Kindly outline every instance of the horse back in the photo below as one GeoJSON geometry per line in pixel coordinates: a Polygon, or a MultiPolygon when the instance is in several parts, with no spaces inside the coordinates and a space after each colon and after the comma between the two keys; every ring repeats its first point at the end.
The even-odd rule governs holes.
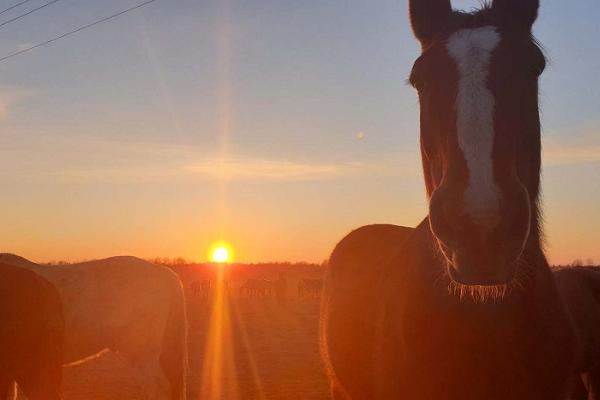
{"type": "Polygon", "coordinates": [[[321,320],[321,349],[326,368],[337,397],[352,394],[352,398],[375,398],[373,383],[377,378],[374,374],[374,369],[368,366],[372,364],[377,342],[377,320],[380,313],[380,287],[388,265],[402,251],[403,245],[414,232],[413,228],[390,225],[369,225],[353,231],[338,243],[331,256],[326,271],[323,290],[321,320]]]}

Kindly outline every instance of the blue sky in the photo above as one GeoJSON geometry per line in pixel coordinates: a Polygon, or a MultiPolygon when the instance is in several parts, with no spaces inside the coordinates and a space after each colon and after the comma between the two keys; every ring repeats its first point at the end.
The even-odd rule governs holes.
{"type": "MultiPolygon", "coordinates": [[[[202,260],[211,243],[222,238],[231,242],[241,260],[323,260],[346,231],[363,224],[381,222],[415,225],[426,213],[418,150],[418,109],[415,93],[404,82],[419,49],[409,29],[405,1],[225,1],[159,0],[149,6],[48,46],[0,63],[0,184],[4,189],[0,204],[0,216],[8,225],[0,234],[2,248],[39,260],[93,258],[125,253],[143,256],[183,256],[202,260]]],[[[556,0],[544,0],[535,30],[551,62],[542,79],[541,98],[545,148],[544,193],[550,260],[564,263],[578,257],[600,259],[598,243],[600,148],[599,33],[600,2],[584,0],[569,4],[556,0]]],[[[131,1],[84,2],[65,0],[0,29],[0,55],[10,53],[138,3],[131,1]]],[[[473,8],[477,1],[454,1],[455,8],[473,8]]],[[[28,8],[20,8],[1,16],[0,22],[28,8]]],[[[44,2],[32,0],[29,9],[44,2]]]]}

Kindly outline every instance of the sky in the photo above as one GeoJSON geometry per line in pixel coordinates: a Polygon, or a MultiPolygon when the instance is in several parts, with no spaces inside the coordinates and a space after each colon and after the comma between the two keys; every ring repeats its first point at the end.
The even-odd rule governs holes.
{"type": "MultiPolygon", "coordinates": [[[[202,262],[212,243],[223,239],[232,244],[238,261],[323,261],[346,232],[370,223],[418,224],[426,215],[426,199],[420,166],[417,94],[404,83],[419,49],[409,27],[405,0],[348,1],[234,0],[158,0],[150,5],[57,42],[0,63],[0,222],[0,250],[16,253],[36,261],[79,260],[129,254],[144,257],[183,257],[202,262]]],[[[540,84],[544,146],[543,193],[547,255],[552,263],[566,263],[578,258],[600,261],[600,136],[599,29],[600,1],[543,0],[535,31],[550,61],[540,84]]],[[[62,0],[0,29],[0,57],[48,39],[141,2],[129,0],[82,1],[62,0]]],[[[0,23],[45,2],[36,0],[0,16],[0,23]]],[[[478,1],[453,1],[455,9],[477,7],[478,1]]]]}

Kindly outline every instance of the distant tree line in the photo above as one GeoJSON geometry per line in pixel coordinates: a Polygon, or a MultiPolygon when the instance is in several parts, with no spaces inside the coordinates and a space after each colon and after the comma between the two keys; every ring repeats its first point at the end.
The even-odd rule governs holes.
{"type": "Polygon", "coordinates": [[[556,265],[555,267],[595,267],[597,266],[593,259],[589,258],[584,260],[578,258],[567,264],[556,265]]]}
{"type": "MultiPolygon", "coordinates": [[[[230,266],[243,267],[289,267],[293,266],[298,267],[314,267],[319,266],[326,267],[328,260],[325,260],[319,264],[307,262],[291,262],[287,261],[273,262],[247,263],[234,263],[230,266]]],[[[155,257],[145,260],[151,263],[171,267],[199,266],[204,265],[214,265],[214,263],[207,262],[203,263],[199,263],[182,257],[155,257]]],[[[51,260],[40,264],[51,266],[57,266],[68,265],[87,261],[89,260],[84,260],[73,262],[62,260],[51,260]]]]}
{"type": "MultiPolygon", "coordinates": [[[[326,260],[319,264],[301,261],[302,262],[291,262],[287,261],[271,262],[247,263],[234,263],[228,264],[232,267],[309,267],[326,266],[327,260],[326,260]]],[[[171,258],[167,257],[156,257],[154,258],[147,259],[147,261],[158,265],[162,265],[170,267],[181,267],[194,266],[192,267],[214,265],[215,263],[208,262],[200,263],[186,259],[182,257],[175,257],[171,258]]]]}
{"type": "Polygon", "coordinates": [[[57,266],[68,265],[73,264],[70,262],[62,260],[56,261],[52,260],[42,264],[52,266],[57,266]]]}

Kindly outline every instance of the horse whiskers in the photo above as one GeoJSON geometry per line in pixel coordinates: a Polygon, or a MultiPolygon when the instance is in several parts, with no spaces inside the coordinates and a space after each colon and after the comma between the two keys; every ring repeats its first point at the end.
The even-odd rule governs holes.
{"type": "Polygon", "coordinates": [[[442,279],[448,279],[448,293],[455,296],[458,296],[461,301],[468,299],[477,304],[484,304],[490,302],[496,302],[502,300],[514,292],[521,292],[525,291],[532,279],[532,273],[533,269],[527,260],[521,260],[517,269],[515,275],[511,281],[505,284],[495,285],[466,285],[451,279],[448,269],[450,266],[444,269],[444,273],[439,276],[435,282],[439,282],[442,279]]]}
{"type": "Polygon", "coordinates": [[[472,300],[475,304],[481,304],[499,301],[503,299],[511,292],[512,288],[511,284],[493,285],[467,285],[451,280],[448,286],[448,291],[450,295],[458,296],[461,301],[468,299],[472,300]]]}

